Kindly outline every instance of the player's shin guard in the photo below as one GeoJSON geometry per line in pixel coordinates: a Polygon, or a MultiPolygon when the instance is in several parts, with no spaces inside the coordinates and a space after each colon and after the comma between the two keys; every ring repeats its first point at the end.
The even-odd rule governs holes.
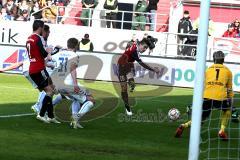
{"type": "Polygon", "coordinates": [[[43,103],[43,99],[44,99],[46,95],[45,91],[43,91],[39,93],[38,99],[36,104],[35,105],[37,110],[40,111],[42,107],[43,103]]]}
{"type": "Polygon", "coordinates": [[[181,125],[185,128],[187,128],[191,126],[191,122],[193,122],[191,120],[181,125]]]}
{"type": "Polygon", "coordinates": [[[225,129],[231,116],[231,110],[225,110],[227,111],[222,111],[221,122],[221,130],[220,131],[224,132],[225,129]]]}
{"type": "Polygon", "coordinates": [[[135,83],[134,78],[130,78],[128,81],[128,85],[130,86],[130,92],[134,92],[133,91],[135,88],[135,83]]]}
{"type": "Polygon", "coordinates": [[[124,102],[125,108],[130,112],[131,111],[128,100],[128,93],[126,92],[121,92],[121,95],[124,102]]]}
{"type": "Polygon", "coordinates": [[[49,119],[50,118],[54,118],[53,107],[52,100],[52,96],[51,98],[50,96],[51,100],[48,104],[47,109],[49,119]]]}
{"type": "Polygon", "coordinates": [[[94,106],[93,102],[90,101],[86,101],[81,107],[80,112],[79,110],[78,114],[80,118],[88,112],[89,112],[92,107],[94,106]]]}
{"type": "Polygon", "coordinates": [[[232,115],[231,116],[232,122],[238,123],[239,121],[239,113],[237,112],[240,112],[236,109],[237,108],[233,106],[232,109],[232,115]]]}
{"type": "Polygon", "coordinates": [[[42,105],[40,112],[40,116],[43,117],[44,117],[45,114],[48,109],[49,105],[53,104],[52,103],[52,98],[50,96],[46,95],[45,96],[43,100],[42,105]]]}
{"type": "Polygon", "coordinates": [[[62,95],[60,94],[58,94],[53,100],[52,102],[53,106],[54,106],[60,103],[62,99],[62,95]]]}

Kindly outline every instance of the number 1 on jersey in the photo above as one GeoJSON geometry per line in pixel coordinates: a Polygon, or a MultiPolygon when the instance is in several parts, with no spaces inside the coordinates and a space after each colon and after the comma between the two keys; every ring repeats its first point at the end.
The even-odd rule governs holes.
{"type": "Polygon", "coordinates": [[[216,69],[216,80],[218,80],[219,76],[220,69],[216,69]]]}

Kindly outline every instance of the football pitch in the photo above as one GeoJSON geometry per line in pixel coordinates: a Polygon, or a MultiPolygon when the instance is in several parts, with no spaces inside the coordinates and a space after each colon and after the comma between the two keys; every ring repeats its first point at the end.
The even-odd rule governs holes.
{"type": "MultiPolygon", "coordinates": [[[[188,156],[189,130],[185,131],[182,138],[178,139],[174,138],[175,129],[181,122],[172,122],[167,119],[167,113],[169,109],[175,107],[179,109],[182,115],[182,119],[187,119],[185,111],[187,105],[191,103],[193,90],[192,89],[145,85],[137,85],[136,92],[130,93],[131,101],[134,105],[133,109],[135,116],[130,118],[125,115],[122,101],[118,97],[118,91],[113,83],[109,82],[95,81],[97,82],[79,81],[84,85],[91,90],[96,100],[96,107],[93,111],[94,113],[87,116],[82,124],[85,128],[75,130],[69,127],[69,103],[56,106],[56,113],[64,123],[60,124],[45,124],[37,120],[29,108],[37,101],[38,93],[22,75],[6,74],[0,74],[0,158],[6,160],[22,160],[37,160],[64,160],[68,159],[91,160],[186,160],[188,156]]],[[[216,132],[211,134],[216,137],[216,132]]],[[[232,143],[236,145],[240,142],[232,143]]],[[[236,126],[239,124],[231,124],[236,126]]]]}

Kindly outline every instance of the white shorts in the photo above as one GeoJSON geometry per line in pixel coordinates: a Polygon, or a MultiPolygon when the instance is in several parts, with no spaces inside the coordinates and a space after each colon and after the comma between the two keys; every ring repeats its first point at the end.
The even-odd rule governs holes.
{"type": "Polygon", "coordinates": [[[76,100],[80,102],[81,103],[85,102],[87,99],[87,95],[91,94],[84,91],[86,90],[86,89],[82,87],[80,87],[80,90],[83,91],[78,94],[77,95],[74,91],[74,87],[72,86],[67,86],[63,88],[57,88],[58,92],[63,95],[68,99],[73,101],[76,100]]]}
{"type": "Polygon", "coordinates": [[[76,94],[72,94],[67,96],[66,97],[66,98],[73,101],[77,101],[81,104],[82,104],[87,100],[87,96],[86,95],[76,94]]]}

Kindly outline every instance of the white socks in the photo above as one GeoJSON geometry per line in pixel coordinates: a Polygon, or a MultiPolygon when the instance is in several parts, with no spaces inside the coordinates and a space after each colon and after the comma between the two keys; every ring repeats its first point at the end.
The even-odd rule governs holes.
{"type": "Polygon", "coordinates": [[[93,106],[94,105],[93,102],[89,101],[85,102],[81,107],[81,108],[78,113],[80,118],[88,112],[90,111],[90,110],[93,106]]]}

